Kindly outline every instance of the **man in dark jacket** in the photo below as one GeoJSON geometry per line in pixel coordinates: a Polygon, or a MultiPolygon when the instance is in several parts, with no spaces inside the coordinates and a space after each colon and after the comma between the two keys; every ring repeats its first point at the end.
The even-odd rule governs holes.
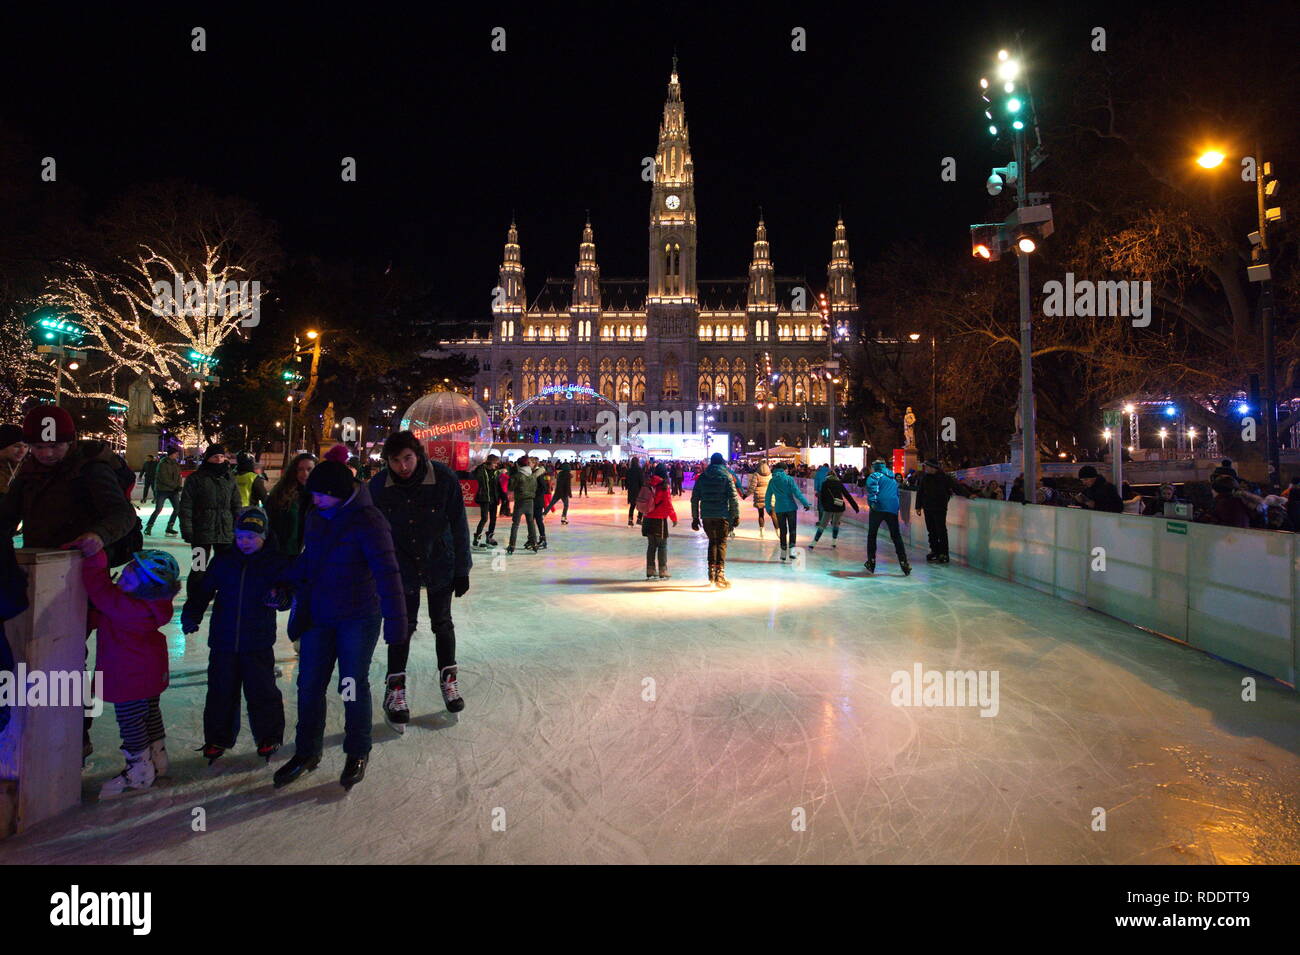
{"type": "Polygon", "coordinates": [[[555,478],[555,486],[550,504],[546,508],[544,514],[549,513],[562,502],[563,506],[561,522],[564,526],[568,524],[567,516],[569,508],[569,502],[572,494],[570,465],[566,462],[562,462],[558,467],[555,478]]]}
{"type": "Polygon", "coordinates": [[[707,468],[700,474],[694,485],[691,500],[693,530],[699,531],[702,525],[708,539],[709,581],[723,590],[731,585],[725,576],[727,538],[731,529],[740,523],[740,501],[735,482],[720,453],[714,453],[707,468]]]}
{"type": "MultiPolygon", "coordinates": [[[[293,561],[267,542],[268,519],[262,508],[250,507],[242,511],[235,526],[235,546],[216,556],[198,585],[191,592],[181,612],[182,631],[195,634],[210,602],[216,600],[208,631],[209,658],[204,713],[204,756],[213,762],[234,745],[240,732],[240,687],[247,701],[249,724],[259,755],[269,760],[282,744],[285,724],[282,696],[276,684],[274,647],[277,636],[276,605],[268,605],[268,593],[293,561]]],[[[277,603],[287,606],[287,592],[277,603]]]]}
{"type": "Polygon", "coordinates": [[[399,734],[410,720],[406,694],[406,675],[410,638],[416,630],[421,591],[427,590],[430,621],[435,637],[441,690],[448,712],[460,712],[465,705],[458,688],[454,625],[451,610],[452,596],[461,597],[469,590],[469,572],[472,565],[467,517],[458,477],[442,463],[428,460],[418,439],[409,430],[390,435],[382,449],[387,468],[369,482],[371,499],[390,524],[404,591],[408,641],[389,643],[384,712],[389,723],[399,734]]]}
{"type": "Polygon", "coordinates": [[[157,462],[154,475],[155,508],[145,526],[144,534],[152,534],[152,529],[162,509],[164,502],[170,502],[171,512],[165,531],[167,536],[174,536],[176,532],[174,526],[180,515],[180,494],[182,483],[179,461],[180,449],[172,449],[157,462]]]}
{"type": "Polygon", "coordinates": [[[633,526],[635,517],[635,523],[640,525],[643,516],[636,512],[635,503],[644,483],[645,477],[637,457],[632,457],[625,475],[625,482],[629,504],[628,515],[628,526],[633,526]]]}
{"type": "Polygon", "coordinates": [[[148,454],[141,468],[141,478],[143,482],[143,487],[141,501],[142,505],[148,503],[149,495],[154,486],[155,479],[158,466],[158,462],[155,454],[148,454]]]}
{"type": "Polygon", "coordinates": [[[925,461],[916,496],[916,513],[924,513],[930,547],[927,562],[949,563],[949,543],[946,525],[946,514],[950,497],[959,491],[956,482],[947,472],[943,471],[937,459],[932,458],[925,461]]]}
{"type": "Polygon", "coordinates": [[[235,521],[242,507],[237,486],[229,468],[224,446],[212,443],[205,451],[202,464],[186,479],[181,495],[180,520],[182,537],[195,550],[187,585],[187,598],[201,581],[207,565],[215,555],[228,550],[233,542],[235,521]]]}
{"type": "Polygon", "coordinates": [[[480,546],[480,539],[487,524],[486,546],[497,546],[494,536],[497,508],[500,495],[499,476],[497,465],[499,459],[497,455],[491,453],[475,470],[472,475],[477,484],[474,501],[480,509],[480,518],[473,536],[472,546],[480,546]]]}
{"type": "Polygon", "coordinates": [[[275,773],[275,786],[283,786],[318,766],[323,748],[326,716],[325,695],[337,662],[345,715],[344,750],[347,759],[339,783],[349,789],[363,778],[371,744],[372,704],[368,672],[381,627],[386,644],[409,641],[403,585],[389,523],[372,502],[367,486],[358,484],[346,464],[324,460],[313,469],[305,486],[316,507],[307,518],[304,551],[285,574],[285,582],[294,589],[309,621],[301,639],[298,681],[298,718],[294,756],[275,773]]]}
{"type": "Polygon", "coordinates": [[[77,441],[74,423],[67,411],[56,406],[42,405],[32,409],[24,420],[23,436],[30,449],[7,492],[0,499],[0,532],[12,537],[21,522],[24,547],[57,548],[70,543],[76,545],[87,558],[127,538],[138,524],[135,509],[124,496],[115,472],[115,455],[105,443],[96,441],[77,441]]]}
{"type": "Polygon", "coordinates": [[[1116,487],[1099,475],[1095,467],[1088,464],[1080,468],[1078,475],[1084,486],[1080,502],[1084,507],[1104,512],[1123,513],[1123,502],[1116,487]]]}

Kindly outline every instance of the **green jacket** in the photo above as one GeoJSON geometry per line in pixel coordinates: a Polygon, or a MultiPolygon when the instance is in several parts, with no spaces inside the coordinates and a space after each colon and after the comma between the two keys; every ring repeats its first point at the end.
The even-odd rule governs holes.
{"type": "Polygon", "coordinates": [[[510,490],[516,502],[520,503],[532,501],[537,495],[538,477],[536,471],[525,475],[520,468],[516,468],[511,476],[509,484],[510,490]]]}
{"type": "Polygon", "coordinates": [[[237,487],[233,478],[225,466],[214,467],[204,464],[192,473],[186,481],[182,490],[180,512],[181,533],[184,540],[194,546],[206,547],[215,544],[228,544],[234,541],[234,522],[242,507],[237,487]]]}
{"type": "Polygon", "coordinates": [[[693,523],[705,519],[726,519],[733,525],[738,524],[740,518],[739,495],[734,481],[728,469],[723,464],[713,464],[706,468],[696,480],[691,498],[692,516],[693,523]]]}
{"type": "Polygon", "coordinates": [[[158,461],[154,482],[155,488],[161,492],[175,491],[181,488],[182,483],[179,463],[168,455],[158,461]]]}

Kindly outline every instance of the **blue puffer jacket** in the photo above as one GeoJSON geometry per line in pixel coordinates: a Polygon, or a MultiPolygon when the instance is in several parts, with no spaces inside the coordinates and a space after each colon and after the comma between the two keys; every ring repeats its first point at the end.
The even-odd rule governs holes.
{"type": "Polygon", "coordinates": [[[455,577],[468,577],[472,565],[467,517],[460,484],[456,474],[442,463],[425,460],[408,485],[397,481],[392,471],[386,467],[368,483],[371,497],[390,525],[404,588],[407,593],[419,590],[422,585],[436,590],[452,586],[455,577]]]}
{"type": "Polygon", "coordinates": [[[798,506],[796,500],[808,508],[809,503],[802,493],[794,479],[783,469],[776,469],[772,475],[765,493],[765,508],[776,513],[785,513],[797,510],[798,506]]]}
{"type": "Polygon", "coordinates": [[[815,494],[819,496],[823,485],[827,477],[830,473],[829,465],[823,464],[816,471],[814,477],[813,489],[815,494]]]}
{"type": "Polygon", "coordinates": [[[186,631],[196,629],[215,595],[215,602],[208,630],[208,644],[211,649],[232,652],[267,649],[275,644],[277,635],[276,609],[265,604],[266,593],[289,567],[293,559],[280,553],[271,541],[267,541],[260,550],[248,556],[234,547],[216,556],[189,595],[181,611],[182,628],[186,631]]]}
{"type": "Polygon", "coordinates": [[[696,480],[691,496],[692,520],[697,521],[704,519],[726,519],[734,524],[738,523],[740,518],[739,495],[730,472],[724,464],[711,464],[696,480]]]}
{"type": "Polygon", "coordinates": [[[300,608],[305,603],[308,627],[327,626],[345,620],[356,620],[383,614],[385,642],[404,642],[408,637],[404,592],[390,526],[381,512],[373,504],[367,486],[358,484],[349,500],[329,510],[312,510],[307,518],[304,549],[286,573],[285,580],[300,593],[300,608]]]}
{"type": "Polygon", "coordinates": [[[899,495],[897,482],[886,470],[873,470],[867,481],[867,496],[869,507],[873,510],[878,510],[884,513],[897,513],[899,509],[899,495]]]}

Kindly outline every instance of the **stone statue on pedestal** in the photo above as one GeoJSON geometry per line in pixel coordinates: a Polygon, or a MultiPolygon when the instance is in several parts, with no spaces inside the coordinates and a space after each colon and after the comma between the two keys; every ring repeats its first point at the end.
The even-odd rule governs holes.
{"type": "Polygon", "coordinates": [[[904,438],[904,449],[916,449],[914,428],[916,417],[912,409],[909,405],[903,418],[904,438]]]}
{"type": "Polygon", "coordinates": [[[126,419],[126,433],[127,441],[126,458],[129,466],[136,470],[140,469],[148,454],[158,452],[160,430],[155,423],[155,411],[150,381],[147,373],[142,373],[128,388],[128,407],[126,419]]]}
{"type": "Polygon", "coordinates": [[[142,373],[130,386],[128,392],[128,406],[126,426],[128,430],[153,427],[155,412],[151,387],[148,376],[142,373]]]}
{"type": "Polygon", "coordinates": [[[333,401],[329,401],[323,413],[322,432],[322,443],[332,442],[334,439],[333,432],[335,424],[335,411],[333,401]]]}

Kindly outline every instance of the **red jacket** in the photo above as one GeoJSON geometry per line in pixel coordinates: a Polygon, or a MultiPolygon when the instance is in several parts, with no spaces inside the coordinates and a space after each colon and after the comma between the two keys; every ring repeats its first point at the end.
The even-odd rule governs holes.
{"type": "Polygon", "coordinates": [[[89,624],[98,630],[95,669],[103,673],[103,698],[105,702],[123,703],[159,696],[168,685],[169,671],[166,642],[159,628],[167,623],[173,615],[173,599],[142,600],[120,590],[109,577],[106,553],[102,552],[82,561],[82,576],[92,606],[89,624]]]}
{"type": "Polygon", "coordinates": [[[647,519],[671,519],[674,523],[678,520],[673,504],[671,493],[662,478],[654,474],[649,480],[649,485],[655,489],[655,494],[653,506],[643,517],[647,519]]]}

